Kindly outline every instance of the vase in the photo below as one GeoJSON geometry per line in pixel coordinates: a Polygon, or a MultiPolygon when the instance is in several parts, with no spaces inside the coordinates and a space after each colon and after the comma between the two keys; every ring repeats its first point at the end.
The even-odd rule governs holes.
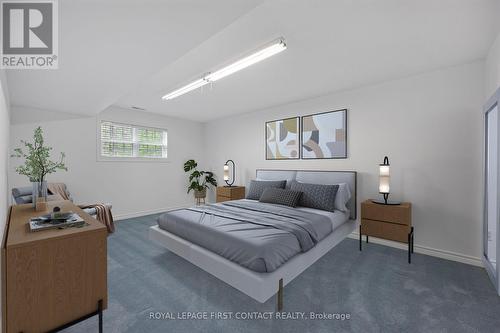
{"type": "Polygon", "coordinates": [[[37,201],[41,201],[40,200],[45,202],[47,200],[48,192],[47,187],[47,183],[48,182],[45,181],[41,182],[32,182],[32,186],[33,188],[32,193],[32,197],[33,207],[36,208],[37,201]]]}

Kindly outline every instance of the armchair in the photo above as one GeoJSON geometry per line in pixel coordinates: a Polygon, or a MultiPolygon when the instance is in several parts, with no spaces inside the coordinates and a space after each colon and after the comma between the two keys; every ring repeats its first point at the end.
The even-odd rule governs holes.
{"type": "MultiPolygon", "coordinates": [[[[21,204],[25,204],[32,203],[32,187],[20,187],[18,188],[13,188],[12,191],[13,202],[18,205],[21,204]]],[[[95,218],[97,214],[97,208],[84,208],[83,210],[90,215],[95,218]]],[[[67,188],[66,184],[60,184],[66,196],[69,200],[73,202],[71,195],[67,188]]],[[[107,204],[105,205],[111,210],[112,206],[107,204]]],[[[56,193],[52,193],[49,189],[49,194],[58,194],[56,193]]]]}

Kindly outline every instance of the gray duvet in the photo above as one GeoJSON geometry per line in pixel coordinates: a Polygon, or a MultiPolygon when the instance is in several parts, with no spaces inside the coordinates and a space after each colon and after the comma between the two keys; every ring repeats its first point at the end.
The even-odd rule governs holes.
{"type": "Polygon", "coordinates": [[[157,219],[159,227],[191,242],[207,249],[256,272],[272,272],[298,253],[307,251],[332,232],[332,223],[329,218],[325,216],[288,207],[245,200],[241,200],[171,211],[163,214],[157,219]]]}

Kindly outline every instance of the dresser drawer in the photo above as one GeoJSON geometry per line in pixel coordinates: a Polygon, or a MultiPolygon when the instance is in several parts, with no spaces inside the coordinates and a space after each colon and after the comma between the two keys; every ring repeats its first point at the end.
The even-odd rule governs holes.
{"type": "Polygon", "coordinates": [[[400,205],[382,205],[370,202],[364,202],[361,206],[361,214],[362,218],[373,220],[390,222],[393,223],[409,226],[411,225],[411,214],[410,203],[403,203],[400,205]]]}
{"type": "Polygon", "coordinates": [[[392,240],[407,243],[408,241],[408,235],[411,231],[411,227],[407,225],[403,225],[394,223],[384,222],[368,219],[361,219],[361,231],[363,235],[365,235],[392,240]]]}

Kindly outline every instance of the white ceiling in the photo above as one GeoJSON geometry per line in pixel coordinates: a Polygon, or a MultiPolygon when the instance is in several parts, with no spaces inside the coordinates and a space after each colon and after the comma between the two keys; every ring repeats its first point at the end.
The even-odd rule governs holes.
{"type": "Polygon", "coordinates": [[[59,0],[59,70],[7,70],[7,79],[12,105],[26,106],[49,110],[83,114],[96,114],[115,102],[123,95],[133,90],[136,85],[171,63],[202,42],[262,2],[264,0],[248,0],[236,2],[232,0],[82,0],[59,0]]]}
{"type": "Polygon", "coordinates": [[[92,114],[99,112],[111,104],[144,107],[147,111],[201,121],[207,121],[234,114],[256,110],[328,93],[401,77],[483,58],[498,32],[498,0],[341,0],[207,1],[147,1],[148,6],[139,6],[130,1],[110,1],[103,9],[101,3],[77,1],[67,4],[60,1],[61,9],[60,69],[53,71],[9,71],[8,78],[12,104],[69,112],[92,114]],[[217,82],[212,88],[205,86],[203,91],[195,91],[170,101],[161,101],[161,96],[217,68],[282,35],[287,41],[288,49],[280,54],[217,82]]]}

